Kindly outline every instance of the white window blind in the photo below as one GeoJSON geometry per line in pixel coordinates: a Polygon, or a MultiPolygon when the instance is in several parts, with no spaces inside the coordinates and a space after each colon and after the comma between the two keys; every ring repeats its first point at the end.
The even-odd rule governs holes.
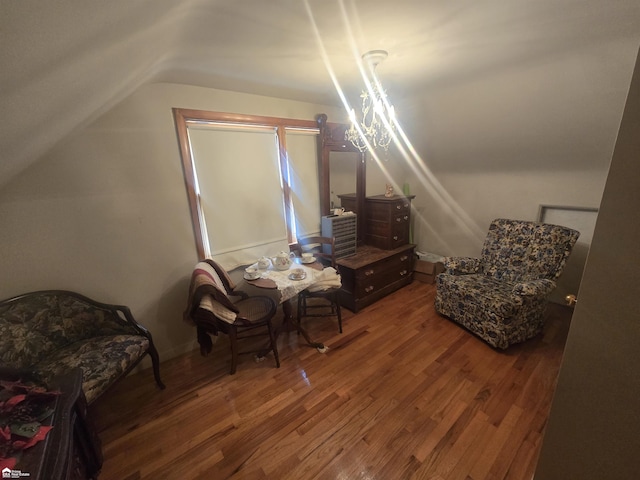
{"type": "Polygon", "coordinates": [[[230,127],[189,125],[189,138],[199,190],[202,213],[206,222],[206,227],[211,257],[228,270],[254,262],[262,255],[272,255],[288,247],[278,155],[276,131],[274,127],[230,127]]]}
{"type": "Polygon", "coordinates": [[[291,189],[291,197],[295,213],[295,236],[300,237],[319,234],[320,230],[320,202],[318,165],[316,144],[317,140],[317,132],[291,129],[286,129],[286,140],[289,170],[289,182],[291,189]]]}

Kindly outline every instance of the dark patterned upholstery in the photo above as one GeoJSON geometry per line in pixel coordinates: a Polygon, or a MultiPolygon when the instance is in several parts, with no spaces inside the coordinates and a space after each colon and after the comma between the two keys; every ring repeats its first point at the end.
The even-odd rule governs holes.
{"type": "Polygon", "coordinates": [[[46,379],[51,378],[75,367],[81,368],[83,375],[83,390],[89,404],[95,400],[110,386],[129,372],[148,352],[151,356],[158,385],[164,388],[159,376],[159,360],[149,332],[135,321],[127,307],[99,303],[73,292],[59,291],[42,291],[27,294],[0,302],[0,363],[4,366],[30,370],[46,379]]]}
{"type": "Polygon", "coordinates": [[[540,333],[543,327],[545,310],[548,296],[553,290],[573,247],[580,233],[567,227],[517,220],[497,219],[491,223],[480,258],[458,257],[445,258],[446,271],[437,277],[435,307],[438,312],[462,325],[494,347],[504,349],[512,344],[522,342],[540,333]]]}

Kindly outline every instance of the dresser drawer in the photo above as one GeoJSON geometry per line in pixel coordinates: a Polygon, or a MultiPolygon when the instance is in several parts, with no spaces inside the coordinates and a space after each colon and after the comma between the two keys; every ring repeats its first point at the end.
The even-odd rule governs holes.
{"type": "Polygon", "coordinates": [[[391,223],[393,227],[397,227],[400,226],[405,227],[409,225],[410,217],[410,213],[408,212],[404,212],[406,213],[402,213],[393,215],[391,223]]]}
{"type": "Polygon", "coordinates": [[[354,312],[371,304],[398,289],[412,282],[413,276],[414,253],[415,245],[407,244],[392,250],[377,248],[371,245],[366,245],[359,247],[357,253],[350,257],[339,259],[337,263],[342,279],[342,286],[339,296],[341,304],[354,312]]]}
{"type": "Polygon", "coordinates": [[[410,252],[402,252],[391,257],[367,266],[356,271],[355,288],[355,295],[359,298],[375,293],[384,288],[388,285],[403,279],[411,274],[413,261],[410,252]]]}
{"type": "Polygon", "coordinates": [[[402,199],[402,200],[394,202],[391,206],[391,211],[395,214],[405,214],[403,215],[409,214],[410,210],[410,201],[407,199],[402,199]]]}
{"type": "Polygon", "coordinates": [[[390,214],[405,213],[410,210],[411,200],[414,196],[406,197],[401,196],[385,197],[381,195],[366,197],[365,201],[367,206],[367,216],[371,215],[374,218],[381,218],[390,214]]]}
{"type": "Polygon", "coordinates": [[[409,230],[410,232],[408,221],[403,220],[400,222],[394,222],[394,224],[387,224],[383,225],[369,224],[369,230],[365,237],[366,243],[382,249],[392,250],[407,244],[409,241],[409,230]]]}
{"type": "Polygon", "coordinates": [[[371,295],[376,294],[388,286],[406,278],[408,278],[412,275],[412,271],[404,269],[405,270],[391,271],[387,274],[369,278],[359,282],[357,282],[355,294],[356,298],[361,299],[371,295]]]}
{"type": "Polygon", "coordinates": [[[391,231],[391,224],[387,221],[384,222],[380,221],[374,221],[370,220],[367,224],[367,234],[373,236],[388,237],[391,231]]]}

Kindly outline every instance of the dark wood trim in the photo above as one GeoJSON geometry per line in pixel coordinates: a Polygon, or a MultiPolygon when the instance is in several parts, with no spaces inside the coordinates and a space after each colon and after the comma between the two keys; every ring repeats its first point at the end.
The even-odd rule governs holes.
{"type": "MultiPolygon", "coordinates": [[[[350,142],[345,140],[345,131],[349,128],[348,124],[328,122],[326,114],[319,114],[316,119],[320,132],[318,138],[319,185],[321,214],[322,216],[330,214],[330,152],[352,152],[361,155],[356,172],[356,212],[360,218],[364,218],[366,181],[366,169],[365,154],[361,152],[350,142]]],[[[363,221],[358,221],[358,240],[361,244],[364,234],[364,225],[363,221]]]]}

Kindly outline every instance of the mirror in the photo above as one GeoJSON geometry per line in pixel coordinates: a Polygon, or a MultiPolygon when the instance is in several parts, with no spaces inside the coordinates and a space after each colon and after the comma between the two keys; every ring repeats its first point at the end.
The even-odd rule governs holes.
{"type": "Polygon", "coordinates": [[[317,118],[319,129],[318,146],[321,215],[329,215],[332,209],[340,206],[357,214],[358,218],[358,230],[357,239],[360,244],[364,238],[364,215],[366,166],[364,162],[364,154],[349,142],[344,140],[345,132],[349,125],[327,122],[327,114],[320,114],[317,118]]]}
{"type": "Polygon", "coordinates": [[[353,199],[352,202],[355,202],[357,187],[357,173],[359,158],[359,154],[355,152],[329,151],[329,174],[330,196],[330,209],[337,207],[343,207],[347,210],[351,210],[354,205],[342,205],[342,199],[346,196],[353,199]]]}

